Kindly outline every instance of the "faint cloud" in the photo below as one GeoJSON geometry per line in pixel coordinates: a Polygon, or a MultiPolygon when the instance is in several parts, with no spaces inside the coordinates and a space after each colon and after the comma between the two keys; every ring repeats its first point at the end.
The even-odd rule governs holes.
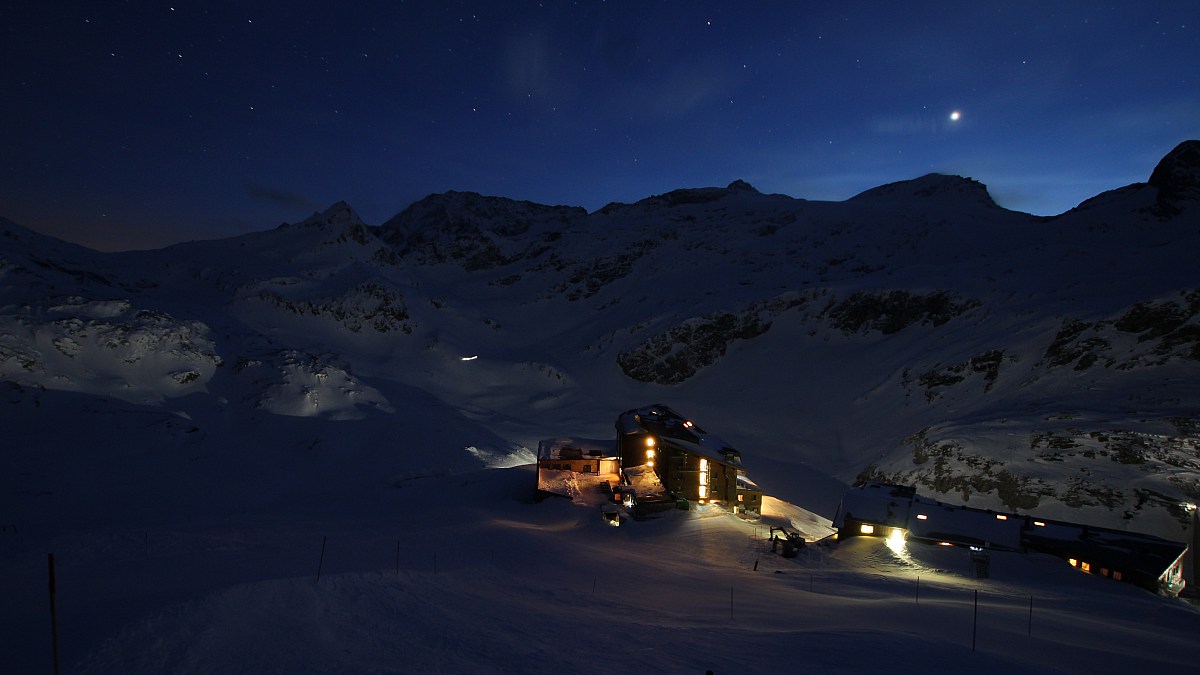
{"type": "Polygon", "coordinates": [[[717,67],[696,67],[688,65],[676,68],[659,79],[647,93],[652,112],[660,116],[667,117],[686,114],[709,103],[717,100],[727,91],[728,79],[717,67]]]}
{"type": "Polygon", "coordinates": [[[269,203],[273,205],[286,207],[290,209],[320,210],[320,205],[316,201],[304,196],[254,182],[247,182],[245,187],[248,195],[257,200],[269,203]]]}
{"type": "Polygon", "coordinates": [[[504,71],[506,88],[510,96],[517,100],[529,96],[545,98],[561,90],[554,71],[554,55],[547,30],[534,30],[523,34],[509,36],[504,47],[504,71]]]}

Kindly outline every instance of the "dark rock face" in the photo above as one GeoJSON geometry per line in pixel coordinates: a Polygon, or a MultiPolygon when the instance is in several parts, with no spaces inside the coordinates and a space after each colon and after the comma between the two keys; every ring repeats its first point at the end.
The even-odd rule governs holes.
{"type": "Polygon", "coordinates": [[[979,305],[978,301],[956,299],[946,292],[940,291],[924,294],[897,290],[886,292],[857,292],[829,309],[829,316],[834,326],[848,335],[873,330],[886,334],[894,334],[914,324],[940,326],[970,309],[979,305]]]}
{"type": "MultiPolygon", "coordinates": [[[[941,396],[944,390],[950,387],[972,379],[982,379],[984,393],[990,391],[999,376],[1005,353],[1003,349],[995,349],[975,356],[965,362],[945,366],[922,373],[916,377],[916,383],[925,389],[926,400],[931,402],[941,396]]],[[[912,377],[906,369],[902,382],[906,386],[912,386],[912,377]]]]}
{"type": "MultiPolygon", "coordinates": [[[[1012,471],[1012,465],[971,451],[954,441],[935,442],[929,438],[929,429],[924,429],[904,440],[912,449],[911,468],[890,472],[873,465],[866,468],[858,477],[858,482],[871,480],[916,486],[944,494],[958,493],[965,502],[975,493],[995,493],[1003,504],[1013,510],[1034,510],[1043,499],[1056,501],[1073,508],[1087,507],[1124,508],[1123,518],[1128,520],[1151,508],[1163,509],[1185,528],[1190,517],[1177,499],[1147,488],[1113,487],[1093,478],[1087,466],[1094,462],[1138,465],[1141,472],[1162,472],[1172,467],[1193,470],[1200,468],[1200,456],[1193,441],[1150,436],[1126,430],[1094,431],[1071,430],[1066,432],[1036,431],[1029,436],[1029,463],[1069,463],[1081,465],[1081,475],[1056,484],[1012,471]]],[[[1200,496],[1200,485],[1174,481],[1184,493],[1193,497],[1200,496]]]]}
{"type": "Polygon", "coordinates": [[[1180,144],[1164,157],[1155,168],[1147,182],[1158,189],[1158,207],[1169,215],[1179,212],[1181,201],[1200,201],[1200,140],[1189,140],[1180,144]]]}
{"type": "Polygon", "coordinates": [[[1200,288],[1182,294],[1178,300],[1165,300],[1138,303],[1112,320],[1092,322],[1086,322],[1071,318],[1064,320],[1056,336],[1045,352],[1045,363],[1052,368],[1071,364],[1074,370],[1082,371],[1097,365],[1125,370],[1144,365],[1160,365],[1172,358],[1200,361],[1200,288]],[[1137,335],[1137,343],[1145,346],[1120,358],[1113,353],[1113,344],[1121,339],[1120,333],[1137,335]]]}
{"type": "Polygon", "coordinates": [[[557,238],[559,231],[587,215],[586,210],[578,207],[547,206],[525,201],[483,196],[476,193],[450,192],[429,196],[411,206],[381,226],[381,237],[402,256],[409,257],[422,264],[435,264],[450,261],[458,262],[466,271],[478,271],[509,264],[545,249],[545,244],[557,238]]]}
{"type": "Polygon", "coordinates": [[[402,293],[381,282],[365,281],[333,297],[291,299],[276,291],[266,290],[258,292],[257,299],[300,316],[327,317],[339,323],[351,333],[360,333],[365,330],[380,333],[398,331],[412,333],[413,325],[402,293]]]}
{"type": "Polygon", "coordinates": [[[811,298],[797,293],[789,293],[769,300],[752,303],[740,312],[721,311],[690,319],[666,331],[650,338],[636,348],[618,355],[617,362],[626,376],[639,381],[670,385],[682,383],[705,367],[714,363],[725,354],[733,340],[749,340],[768,331],[775,317],[790,309],[807,304],[811,298]]]}

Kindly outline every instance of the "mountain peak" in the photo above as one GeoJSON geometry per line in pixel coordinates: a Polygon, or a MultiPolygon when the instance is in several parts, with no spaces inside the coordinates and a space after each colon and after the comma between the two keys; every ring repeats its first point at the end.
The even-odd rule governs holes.
{"type": "Polygon", "coordinates": [[[851,201],[867,199],[873,200],[917,197],[921,198],[936,197],[940,199],[952,199],[956,196],[978,204],[990,207],[997,207],[985,184],[968,177],[935,173],[930,173],[918,178],[888,184],[867,190],[851,198],[851,201]]]}
{"type": "Polygon", "coordinates": [[[278,228],[282,230],[293,229],[301,229],[318,230],[331,233],[340,238],[344,237],[361,244],[365,244],[370,241],[369,228],[354,210],[344,201],[338,201],[322,212],[315,212],[309,217],[299,223],[291,224],[286,222],[278,228]]]}
{"type": "Polygon", "coordinates": [[[1158,202],[1164,206],[1174,202],[1200,200],[1200,140],[1188,140],[1179,144],[1160,161],[1151,174],[1148,183],[1158,189],[1158,202]]]}

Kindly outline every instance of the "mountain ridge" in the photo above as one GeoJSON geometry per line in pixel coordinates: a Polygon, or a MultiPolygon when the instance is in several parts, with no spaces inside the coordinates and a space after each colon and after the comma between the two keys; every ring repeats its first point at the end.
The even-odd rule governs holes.
{"type": "MultiPolygon", "coordinates": [[[[164,459],[180,474],[179,509],[235,465],[288,466],[293,490],[313,489],[323,471],[344,474],[374,489],[405,477],[528,461],[538,440],[564,434],[610,436],[616,412],[654,399],[694,413],[741,449],[756,480],[770,492],[828,514],[843,486],[864,477],[914,483],[939,498],[1181,536],[1181,503],[1200,500],[1200,455],[1195,446],[1200,355],[1199,281],[1189,252],[1199,249],[1194,140],[1166,155],[1149,181],[1104,193],[1059,216],[1043,218],[999,208],[979,181],[935,174],[874,188],[841,203],[762,194],[742,180],[723,187],[682,189],[592,211],[458,192],[427,196],[379,226],[368,225],[343,201],[294,224],[223,240],[185,243],[150,252],[100,253],[39,236],[5,220],[0,270],[0,373],[8,415],[28,416],[2,486],[16,496],[52,492],[61,514],[80,506],[69,490],[90,477],[39,459],[37,425],[61,424],[59,399],[118,401],[152,423],[144,433],[119,432],[134,455],[148,454],[181,419],[197,429],[180,437],[193,455],[164,459]]],[[[57,437],[68,457],[98,441],[63,430],[57,437]]],[[[36,520],[36,497],[21,496],[14,511],[36,520]]],[[[106,438],[108,415],[80,414],[106,438]]],[[[131,500],[139,488],[116,483],[109,489],[131,500]]]]}

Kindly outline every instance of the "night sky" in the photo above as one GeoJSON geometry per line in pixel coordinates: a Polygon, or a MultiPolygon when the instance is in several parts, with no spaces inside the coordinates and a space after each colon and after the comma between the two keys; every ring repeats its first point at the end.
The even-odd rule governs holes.
{"type": "Polygon", "coordinates": [[[378,224],[429,193],[455,189],[593,209],[682,187],[723,185],[742,177],[762,191],[839,201],[874,186],[938,171],[984,181],[1001,206],[1039,214],[1057,214],[1100,192],[1147,179],[1156,162],[1182,140],[1200,137],[1200,2],[1193,0],[938,2],[697,1],[459,2],[61,2],[46,0],[0,3],[0,215],[33,229],[100,249],[152,248],[184,240],[224,237],[296,221],[345,199],[371,224],[378,224]]]}

